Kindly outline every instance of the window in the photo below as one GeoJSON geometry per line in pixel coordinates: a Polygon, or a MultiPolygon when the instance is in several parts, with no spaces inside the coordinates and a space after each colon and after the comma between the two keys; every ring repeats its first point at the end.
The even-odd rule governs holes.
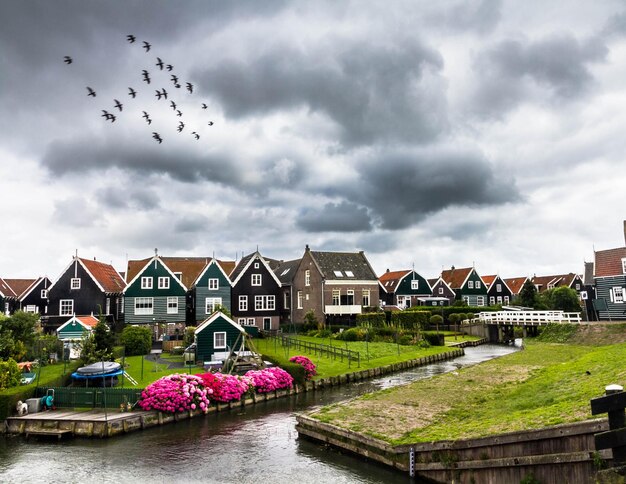
{"type": "Polygon", "coordinates": [[[221,306],[222,304],[222,298],[220,297],[213,297],[211,298],[205,298],[205,313],[207,314],[211,314],[216,310],[216,306],[221,306]]]}
{"type": "Polygon", "coordinates": [[[60,310],[59,314],[62,316],[67,315],[73,315],[74,311],[74,301],[70,299],[68,300],[60,300],[60,310]]]}
{"type": "Polygon", "coordinates": [[[612,288],[613,296],[613,302],[619,304],[624,303],[624,292],[622,287],[614,287],[612,288]]]}
{"type": "Polygon", "coordinates": [[[152,277],[141,277],[141,289],[152,289],[153,287],[153,281],[152,277]]]}
{"type": "Polygon", "coordinates": [[[310,286],[310,270],[306,270],[305,273],[305,286],[310,286]]]}
{"type": "Polygon", "coordinates": [[[174,272],[175,277],[179,280],[182,280],[182,272],[174,272]]]}
{"type": "Polygon", "coordinates": [[[248,309],[248,296],[244,295],[240,295],[239,298],[239,311],[247,311],[248,309]]]}
{"type": "Polygon", "coordinates": [[[159,277],[158,280],[158,288],[161,289],[169,289],[170,285],[170,282],[169,277],[159,277]]]}
{"type": "Polygon", "coordinates": [[[495,303],[495,297],[490,295],[489,300],[490,305],[494,305],[495,303]]]}
{"type": "Polygon", "coordinates": [[[502,301],[502,296],[498,296],[497,298],[497,302],[498,304],[502,304],[503,300],[502,301]]]}
{"type": "Polygon", "coordinates": [[[267,317],[266,317],[264,318],[263,319],[263,330],[267,331],[271,330],[271,318],[267,317]]]}
{"type": "Polygon", "coordinates": [[[135,300],[135,315],[149,315],[153,314],[153,297],[136,297],[135,300]]]}
{"type": "Polygon", "coordinates": [[[346,270],[345,273],[346,276],[349,277],[354,277],[354,275],[352,271],[346,270]]]}
{"type": "Polygon", "coordinates": [[[283,276],[287,274],[290,270],[290,268],[288,268],[284,270],[281,274],[281,276],[283,276]]]}
{"type": "Polygon", "coordinates": [[[341,305],[354,305],[354,290],[347,290],[345,296],[340,296],[341,305]]]}
{"type": "Polygon", "coordinates": [[[285,291],[284,296],[284,308],[286,309],[290,309],[290,293],[289,291],[285,291]]]}
{"type": "Polygon", "coordinates": [[[303,296],[302,291],[297,291],[297,309],[303,309],[303,296]]]}
{"type": "Polygon", "coordinates": [[[484,297],[482,296],[478,296],[477,299],[477,306],[483,306],[485,305],[484,301],[484,297]]]}
{"type": "Polygon", "coordinates": [[[262,284],[262,279],[261,274],[252,274],[251,279],[251,285],[254,286],[261,286],[262,284]]]}
{"type": "Polygon", "coordinates": [[[444,290],[441,286],[438,290],[438,292],[441,296],[442,295],[444,294],[444,290]]]}
{"type": "Polygon", "coordinates": [[[247,325],[250,326],[256,326],[256,323],[255,318],[248,318],[247,321],[247,325]]]}
{"type": "Polygon", "coordinates": [[[481,287],[481,283],[480,281],[476,281],[475,283],[475,287],[476,289],[480,289],[481,287]]]}
{"type": "Polygon", "coordinates": [[[575,288],[578,292],[581,288],[581,287],[580,283],[577,283],[575,286],[575,288]]]}
{"type": "Polygon", "coordinates": [[[72,278],[71,281],[71,289],[80,289],[81,287],[81,279],[79,278],[72,278]]]}
{"type": "Polygon", "coordinates": [[[501,292],[502,290],[502,286],[501,284],[497,284],[496,286],[496,290],[497,292],[501,292]]]}
{"type": "Polygon", "coordinates": [[[341,271],[333,271],[335,276],[338,277],[343,277],[343,275],[341,271]]]}
{"type": "Polygon", "coordinates": [[[238,323],[241,325],[246,325],[246,318],[238,318],[238,323]]]}
{"type": "Polygon", "coordinates": [[[47,297],[47,291],[48,290],[45,289],[41,290],[40,296],[42,299],[46,299],[47,297]]]}
{"type": "Polygon", "coordinates": [[[178,314],[178,297],[168,297],[167,300],[167,314],[178,314]]]}
{"type": "Polygon", "coordinates": [[[339,305],[340,303],[340,290],[333,290],[332,293],[332,305],[339,305]]]}
{"type": "Polygon", "coordinates": [[[260,265],[259,262],[255,262],[254,264],[254,268],[257,269],[261,266],[260,265]]]}
{"type": "Polygon", "coordinates": [[[432,305],[435,306],[437,305],[437,302],[436,301],[432,301],[432,305]]]}
{"type": "Polygon", "coordinates": [[[509,303],[509,296],[504,296],[504,303],[507,304],[509,303]]]}
{"type": "Polygon", "coordinates": [[[463,296],[463,298],[462,298],[465,304],[466,303],[468,306],[469,304],[469,296],[463,296]]]}
{"type": "Polygon", "coordinates": [[[473,289],[474,287],[474,281],[468,281],[468,287],[469,289],[473,289]]]}
{"type": "Polygon", "coordinates": [[[38,311],[38,307],[35,305],[27,305],[24,310],[24,312],[29,313],[37,313],[38,311]]]}
{"type": "Polygon", "coordinates": [[[209,278],[208,281],[208,289],[211,290],[218,290],[219,288],[219,279],[217,278],[209,278]]]}
{"type": "Polygon", "coordinates": [[[255,310],[259,311],[260,310],[264,311],[267,310],[275,310],[275,295],[256,295],[255,298],[255,310]]]}
{"type": "Polygon", "coordinates": [[[106,298],[106,302],[105,307],[106,309],[105,313],[106,315],[110,315],[111,313],[111,300],[110,298],[106,298]]]}
{"type": "Polygon", "coordinates": [[[215,332],[214,335],[214,349],[222,349],[226,348],[226,332],[215,332]]]}
{"type": "Polygon", "coordinates": [[[419,287],[419,280],[411,280],[411,289],[413,290],[417,290],[419,287]]]}
{"type": "Polygon", "coordinates": [[[368,289],[364,289],[362,292],[362,305],[366,307],[370,306],[370,290],[368,289]]]}

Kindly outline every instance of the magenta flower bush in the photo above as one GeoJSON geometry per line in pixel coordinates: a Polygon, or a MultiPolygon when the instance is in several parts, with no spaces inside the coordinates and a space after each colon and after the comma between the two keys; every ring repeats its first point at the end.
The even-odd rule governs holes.
{"type": "Polygon", "coordinates": [[[272,368],[261,370],[251,370],[246,373],[245,376],[251,378],[258,393],[266,393],[280,389],[293,387],[293,379],[289,373],[282,369],[277,367],[272,368]]]}
{"type": "Polygon", "coordinates": [[[204,373],[197,376],[203,379],[205,387],[212,389],[212,400],[225,403],[227,402],[240,400],[247,392],[254,389],[253,381],[250,377],[225,374],[221,373],[204,373]]]}
{"type": "Polygon", "coordinates": [[[203,379],[197,376],[184,374],[173,374],[161,378],[148,386],[144,390],[138,404],[143,410],[157,410],[170,413],[182,412],[186,411],[199,409],[207,413],[209,402],[209,397],[214,391],[210,388],[205,387],[203,379]]]}
{"type": "Polygon", "coordinates": [[[306,380],[311,380],[313,376],[317,375],[316,366],[308,357],[299,355],[298,356],[294,356],[289,359],[289,361],[300,365],[305,369],[305,376],[306,380]]]}

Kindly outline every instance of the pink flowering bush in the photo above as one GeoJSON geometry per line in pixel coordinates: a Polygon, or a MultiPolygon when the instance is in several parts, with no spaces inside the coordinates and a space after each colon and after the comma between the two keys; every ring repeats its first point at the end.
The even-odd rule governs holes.
{"type": "Polygon", "coordinates": [[[218,373],[206,373],[198,375],[203,380],[205,387],[212,389],[212,400],[225,403],[227,402],[240,400],[249,390],[253,390],[254,385],[252,379],[248,377],[218,373]]]}
{"type": "Polygon", "coordinates": [[[210,388],[205,387],[203,379],[197,376],[182,374],[173,374],[161,378],[145,388],[138,404],[144,410],[157,410],[165,412],[173,413],[199,409],[207,413],[209,402],[209,396],[214,391],[210,388]]]}
{"type": "Polygon", "coordinates": [[[269,369],[259,370],[251,370],[246,373],[245,376],[251,378],[258,393],[266,393],[280,389],[293,387],[293,378],[288,372],[278,367],[274,367],[269,369]]]}
{"type": "Polygon", "coordinates": [[[299,355],[300,356],[294,356],[289,359],[289,361],[297,364],[303,367],[305,371],[305,376],[306,380],[311,380],[313,376],[317,374],[316,370],[316,366],[308,357],[299,355]]]}

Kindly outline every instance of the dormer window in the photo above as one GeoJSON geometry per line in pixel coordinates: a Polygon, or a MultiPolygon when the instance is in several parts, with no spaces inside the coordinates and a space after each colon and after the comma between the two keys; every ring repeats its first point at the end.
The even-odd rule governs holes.
{"type": "Polygon", "coordinates": [[[262,275],[260,274],[252,274],[251,279],[251,285],[254,286],[261,286],[262,284],[262,275]]]}
{"type": "Polygon", "coordinates": [[[81,279],[79,278],[72,278],[71,281],[71,289],[80,289],[81,287],[81,279]]]}
{"type": "Polygon", "coordinates": [[[141,289],[152,289],[153,287],[153,281],[152,277],[141,277],[141,289]]]}
{"type": "Polygon", "coordinates": [[[335,276],[338,277],[343,277],[343,273],[340,271],[333,271],[335,276]]]}
{"type": "Polygon", "coordinates": [[[182,280],[182,272],[174,272],[175,277],[179,280],[182,280]]]}
{"type": "Polygon", "coordinates": [[[354,277],[354,275],[352,271],[346,270],[345,273],[347,277],[354,277]]]}
{"type": "Polygon", "coordinates": [[[418,290],[419,288],[419,280],[411,280],[411,289],[414,290],[418,290]]]}
{"type": "Polygon", "coordinates": [[[211,290],[218,290],[219,288],[219,279],[217,278],[209,278],[208,281],[208,289],[211,290]]]}

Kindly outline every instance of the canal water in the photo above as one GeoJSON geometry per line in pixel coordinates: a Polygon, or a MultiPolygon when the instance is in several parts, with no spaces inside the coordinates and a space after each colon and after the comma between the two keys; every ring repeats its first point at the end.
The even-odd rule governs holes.
{"type": "Polygon", "coordinates": [[[321,406],[355,397],[365,393],[406,383],[451,371],[513,352],[515,347],[483,345],[465,349],[466,355],[453,360],[429,365],[367,381],[265,402],[236,411],[218,413],[131,433],[124,436],[104,440],[75,438],[59,442],[33,439],[27,441],[21,436],[0,436],[0,483],[54,483],[58,482],[147,483],[299,483],[384,483],[411,482],[407,474],[298,438],[294,413],[309,411],[321,406]]]}

